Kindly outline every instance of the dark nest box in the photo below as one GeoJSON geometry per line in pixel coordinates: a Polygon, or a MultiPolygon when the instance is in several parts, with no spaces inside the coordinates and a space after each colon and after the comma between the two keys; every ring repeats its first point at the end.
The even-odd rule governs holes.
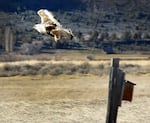
{"type": "Polygon", "coordinates": [[[137,85],[129,81],[125,80],[124,85],[123,98],[123,100],[130,101],[131,103],[133,96],[134,86],[137,85]]]}

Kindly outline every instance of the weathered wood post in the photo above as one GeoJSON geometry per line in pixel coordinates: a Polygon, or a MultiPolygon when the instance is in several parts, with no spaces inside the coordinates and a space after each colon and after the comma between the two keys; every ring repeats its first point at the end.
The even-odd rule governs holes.
{"type": "Polygon", "coordinates": [[[9,39],[10,37],[10,41],[9,44],[10,42],[9,47],[9,52],[13,52],[14,48],[14,35],[12,31],[11,30],[9,37],[10,35],[9,39]]]}
{"type": "Polygon", "coordinates": [[[9,52],[9,35],[10,29],[11,28],[7,27],[5,29],[5,51],[8,52],[9,52]]]}
{"type": "Polygon", "coordinates": [[[14,39],[15,41],[14,35],[10,27],[8,25],[5,29],[5,45],[4,43],[5,47],[5,50],[8,54],[8,52],[12,52],[14,47],[14,39]]]}
{"type": "Polygon", "coordinates": [[[124,76],[125,75],[124,72],[122,72],[119,68],[119,59],[117,58],[113,58],[111,62],[110,75],[109,82],[109,86],[108,99],[107,112],[106,123],[116,123],[117,119],[118,106],[120,106],[121,105],[122,95],[123,92],[121,91],[123,90],[124,76]]]}
{"type": "Polygon", "coordinates": [[[116,123],[117,121],[117,119],[118,107],[122,105],[121,104],[122,100],[130,101],[131,102],[133,97],[133,93],[134,87],[136,84],[134,84],[134,83],[127,80],[125,80],[125,73],[121,70],[119,68],[119,59],[117,58],[113,58],[111,62],[110,74],[109,83],[108,101],[107,110],[106,123],[116,123]]]}

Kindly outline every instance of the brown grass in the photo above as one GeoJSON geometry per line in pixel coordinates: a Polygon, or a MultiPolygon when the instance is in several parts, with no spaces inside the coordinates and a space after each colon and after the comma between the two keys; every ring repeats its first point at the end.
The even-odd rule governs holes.
{"type": "MultiPolygon", "coordinates": [[[[0,110],[1,108],[0,117],[0,122],[4,122],[19,123],[24,122],[28,123],[32,122],[33,123],[39,122],[50,123],[48,122],[57,123],[71,122],[86,123],[96,123],[98,122],[103,123],[105,122],[107,106],[108,82],[108,76],[101,76],[103,77],[98,76],[86,75],[82,76],[78,75],[73,75],[69,76],[65,75],[57,76],[52,76],[46,75],[48,76],[26,76],[22,77],[18,76],[12,77],[0,77],[0,91],[1,89],[0,98],[0,110]]],[[[150,105],[149,101],[150,101],[149,89],[150,85],[149,80],[150,79],[148,75],[142,75],[138,76],[132,75],[127,74],[126,79],[130,80],[136,84],[134,92],[133,103],[126,102],[122,102],[122,107],[119,108],[118,115],[118,123],[125,123],[129,122],[134,123],[148,123],[150,119],[149,116],[150,109],[150,105]]]]}

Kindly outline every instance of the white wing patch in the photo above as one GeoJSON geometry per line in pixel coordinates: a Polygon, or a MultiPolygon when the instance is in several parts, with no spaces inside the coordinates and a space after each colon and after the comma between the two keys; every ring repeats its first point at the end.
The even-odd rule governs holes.
{"type": "Polygon", "coordinates": [[[55,19],[53,14],[52,13],[52,12],[47,11],[49,10],[44,10],[45,13],[51,21],[55,24],[60,27],[62,27],[62,25],[55,19]]]}

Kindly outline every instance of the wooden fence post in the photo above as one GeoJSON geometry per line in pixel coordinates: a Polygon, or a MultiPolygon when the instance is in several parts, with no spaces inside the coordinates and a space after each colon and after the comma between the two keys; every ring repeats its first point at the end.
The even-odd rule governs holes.
{"type": "Polygon", "coordinates": [[[117,119],[118,106],[122,105],[121,104],[122,96],[123,85],[124,81],[124,74],[125,76],[124,72],[122,72],[119,68],[119,59],[117,58],[113,58],[111,62],[110,75],[109,82],[109,86],[108,99],[107,112],[106,123],[116,123],[117,119]]]}
{"type": "Polygon", "coordinates": [[[12,52],[14,47],[14,42],[15,40],[14,35],[10,27],[8,25],[5,29],[5,45],[4,43],[5,47],[5,50],[8,54],[8,52],[12,52]]]}
{"type": "Polygon", "coordinates": [[[5,51],[8,52],[9,52],[9,37],[10,31],[10,27],[6,27],[5,30],[5,51]]]}

